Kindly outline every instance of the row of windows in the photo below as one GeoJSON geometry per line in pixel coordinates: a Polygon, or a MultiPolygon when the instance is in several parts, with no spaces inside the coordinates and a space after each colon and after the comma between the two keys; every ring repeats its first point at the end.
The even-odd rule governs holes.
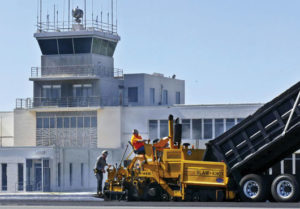
{"type": "MultiPolygon", "coordinates": [[[[128,102],[138,102],[138,87],[128,87],[128,102]]],[[[168,90],[163,90],[162,93],[162,99],[161,104],[163,105],[167,105],[169,104],[168,97],[168,90]]],[[[156,104],[155,97],[155,88],[150,88],[150,96],[149,100],[151,105],[152,105],[156,104]]],[[[180,104],[180,92],[176,92],[175,97],[175,104],[180,104]]]]}
{"type": "MultiPolygon", "coordinates": [[[[240,122],[244,118],[229,118],[223,119],[181,119],[182,127],[182,139],[211,139],[216,137],[220,135],[231,128],[236,124],[240,122]]],[[[149,138],[154,139],[160,137],[160,138],[168,136],[168,120],[149,120],[149,138]]]]}
{"type": "MultiPolygon", "coordinates": [[[[49,98],[56,99],[61,98],[61,85],[43,85],[42,88],[42,97],[45,98],[49,98]]],[[[73,87],[73,97],[88,97],[92,96],[92,84],[75,84],[71,87],[73,87]]]]}
{"type": "Polygon", "coordinates": [[[97,117],[94,117],[87,116],[83,117],[38,117],[37,120],[36,126],[38,129],[42,128],[46,129],[51,128],[84,128],[97,127],[97,117]]]}
{"type": "Polygon", "coordinates": [[[38,40],[41,50],[43,55],[64,54],[74,54],[89,53],[93,53],[102,55],[107,56],[113,56],[117,44],[118,43],[109,41],[96,38],[66,38],[62,39],[46,39],[38,40]]]}

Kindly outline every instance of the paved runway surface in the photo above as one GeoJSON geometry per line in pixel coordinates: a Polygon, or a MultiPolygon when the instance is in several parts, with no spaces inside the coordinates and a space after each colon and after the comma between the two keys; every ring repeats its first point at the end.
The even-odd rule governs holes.
{"type": "Polygon", "coordinates": [[[0,202],[0,209],[40,209],[58,209],[63,208],[68,209],[91,208],[91,209],[98,208],[117,209],[119,208],[124,209],[139,208],[148,209],[152,208],[159,209],[175,208],[178,209],[191,207],[192,208],[204,208],[202,209],[211,208],[224,208],[228,209],[247,208],[263,209],[268,208],[300,208],[300,203],[268,203],[270,202],[262,203],[256,203],[234,202],[124,202],[114,201],[110,202],[102,201],[96,202],[98,201],[46,201],[32,200],[24,201],[6,200],[8,201],[2,199],[0,202]]]}

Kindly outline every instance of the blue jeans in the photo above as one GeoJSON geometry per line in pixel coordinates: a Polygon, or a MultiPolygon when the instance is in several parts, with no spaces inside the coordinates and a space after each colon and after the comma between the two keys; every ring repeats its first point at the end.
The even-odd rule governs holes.
{"type": "Polygon", "coordinates": [[[143,153],[146,151],[145,150],[143,145],[142,147],[141,147],[135,151],[138,153],[144,152],[143,153]]]}

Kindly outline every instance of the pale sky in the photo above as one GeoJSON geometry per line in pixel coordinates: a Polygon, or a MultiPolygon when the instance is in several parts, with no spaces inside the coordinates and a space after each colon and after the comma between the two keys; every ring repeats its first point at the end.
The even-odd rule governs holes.
{"type": "MultiPolygon", "coordinates": [[[[169,77],[176,73],[177,78],[186,80],[186,104],[241,103],[266,102],[300,80],[300,1],[292,0],[193,0],[118,0],[118,32],[121,37],[114,56],[115,62],[115,67],[122,68],[125,73],[148,73],[159,72],[169,77]]],[[[37,4],[36,0],[11,0],[1,1],[0,26],[1,24],[0,44],[1,48],[0,52],[1,62],[0,75],[1,79],[0,86],[0,111],[12,111],[15,106],[15,98],[21,98],[32,97],[32,84],[29,80],[31,66],[40,66],[40,50],[36,41],[32,36],[35,31],[37,4]]],[[[94,0],[95,14],[108,7],[103,0],[94,0]]],[[[43,0],[50,13],[55,0],[43,0]]],[[[73,6],[82,1],[74,0],[73,6]]]]}

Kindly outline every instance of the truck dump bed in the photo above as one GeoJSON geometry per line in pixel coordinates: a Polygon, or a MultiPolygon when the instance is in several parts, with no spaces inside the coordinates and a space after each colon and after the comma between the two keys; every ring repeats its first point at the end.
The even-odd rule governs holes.
{"type": "Polygon", "coordinates": [[[231,129],[213,140],[209,141],[206,145],[207,149],[203,160],[208,161],[224,161],[228,167],[228,173],[238,180],[244,175],[251,173],[260,173],[265,171],[277,162],[283,159],[297,150],[300,149],[300,105],[299,101],[300,91],[300,82],[299,82],[280,95],[264,105],[253,114],[249,116],[231,129]]]}

